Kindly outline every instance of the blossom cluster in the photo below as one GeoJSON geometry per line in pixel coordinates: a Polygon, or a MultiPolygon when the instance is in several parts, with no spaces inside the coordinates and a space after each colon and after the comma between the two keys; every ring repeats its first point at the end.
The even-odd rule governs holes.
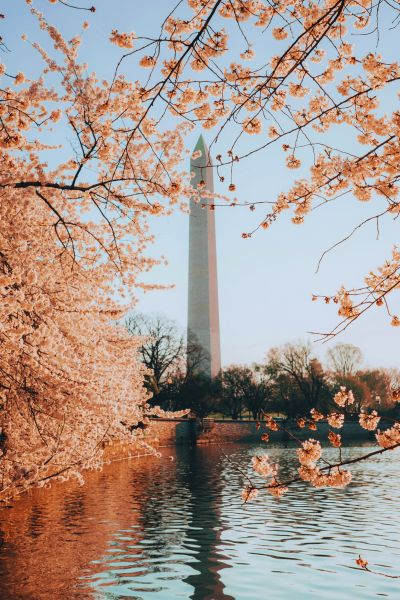
{"type": "Polygon", "coordinates": [[[392,427],[387,429],[383,431],[378,431],[376,434],[376,438],[379,445],[383,448],[391,448],[396,446],[400,444],[400,423],[396,422],[392,427]]]}
{"type": "Polygon", "coordinates": [[[275,476],[277,473],[276,466],[270,463],[270,460],[268,455],[265,454],[260,456],[259,455],[253,456],[252,461],[253,469],[260,475],[264,477],[271,476],[275,476]]]}
{"type": "Polygon", "coordinates": [[[338,406],[343,407],[350,405],[354,403],[354,396],[352,391],[350,390],[346,390],[345,386],[341,386],[340,390],[336,393],[334,397],[334,401],[338,406]]]}
{"type": "Polygon", "coordinates": [[[360,413],[359,418],[359,422],[361,426],[362,427],[367,430],[374,431],[377,427],[379,423],[380,419],[380,418],[375,410],[369,414],[362,412],[360,413]]]}
{"type": "MultiPolygon", "coordinates": [[[[376,431],[375,438],[381,449],[355,459],[346,462],[342,457],[341,449],[342,445],[342,438],[340,434],[330,429],[327,434],[327,439],[332,447],[338,449],[339,454],[336,462],[324,460],[321,442],[312,438],[301,440],[270,416],[265,415],[264,426],[273,431],[284,430],[299,444],[296,452],[299,463],[296,475],[289,476],[285,479],[278,478],[278,464],[271,463],[268,454],[252,456],[252,467],[259,476],[272,478],[265,487],[270,494],[279,498],[289,489],[290,485],[300,482],[308,482],[314,487],[345,487],[352,481],[352,473],[343,467],[347,464],[364,460],[371,455],[400,447],[400,422],[395,422],[393,426],[381,431],[376,429],[381,419],[377,411],[373,410],[369,413],[361,411],[359,415],[359,423],[361,427],[369,431],[376,431]]],[[[317,430],[316,423],[325,419],[329,426],[338,430],[344,425],[344,413],[335,411],[326,415],[314,408],[310,410],[311,420],[306,417],[297,419],[297,426],[301,429],[306,426],[310,429],[317,430]]],[[[352,391],[342,387],[334,398],[335,403],[343,407],[356,402],[352,391]]],[[[246,502],[256,497],[260,490],[255,484],[251,483],[243,490],[242,498],[246,502]]],[[[269,442],[270,438],[269,434],[262,433],[261,441],[269,442]]],[[[261,429],[262,423],[257,423],[257,429],[261,429]]]]}
{"type": "Polygon", "coordinates": [[[127,33],[117,31],[119,30],[113,29],[110,35],[110,41],[114,44],[122,48],[131,49],[134,45],[134,41],[137,35],[133,32],[127,33]]]}

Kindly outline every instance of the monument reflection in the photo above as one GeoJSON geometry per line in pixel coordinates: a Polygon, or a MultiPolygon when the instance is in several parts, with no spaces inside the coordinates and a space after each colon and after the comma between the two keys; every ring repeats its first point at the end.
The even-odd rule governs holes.
{"type": "Polygon", "coordinates": [[[142,470],[132,471],[131,488],[132,497],[139,506],[138,523],[141,533],[141,541],[128,531],[116,532],[111,542],[114,552],[113,558],[116,568],[102,573],[100,565],[109,563],[109,556],[105,555],[98,563],[99,572],[90,577],[98,595],[107,588],[111,592],[116,586],[122,598],[126,594],[136,592],[135,598],[160,598],[167,600],[181,596],[195,600],[235,600],[232,596],[225,594],[219,571],[228,567],[224,555],[218,550],[223,529],[220,520],[221,481],[217,474],[221,452],[216,446],[211,449],[181,447],[175,450],[174,472],[161,469],[157,476],[148,478],[144,483],[142,470]],[[132,547],[138,554],[132,555],[132,547]]]}
{"type": "Polygon", "coordinates": [[[185,581],[193,587],[193,593],[189,596],[193,600],[235,600],[232,596],[225,593],[220,571],[229,567],[225,557],[219,549],[223,528],[220,509],[223,481],[214,474],[220,470],[216,466],[221,459],[221,452],[217,446],[204,448],[200,446],[194,448],[189,457],[185,483],[190,492],[190,536],[197,546],[196,557],[199,561],[195,568],[197,572],[187,577],[185,581]]]}

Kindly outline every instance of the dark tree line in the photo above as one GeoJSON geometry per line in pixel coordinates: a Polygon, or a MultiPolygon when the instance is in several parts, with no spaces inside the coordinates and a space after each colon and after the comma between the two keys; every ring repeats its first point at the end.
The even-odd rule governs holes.
{"type": "Polygon", "coordinates": [[[143,336],[141,351],[142,361],[148,369],[146,384],[153,396],[151,402],[167,410],[190,408],[193,414],[200,418],[213,414],[234,419],[251,418],[258,421],[265,414],[275,413],[291,419],[308,414],[313,407],[325,413],[334,407],[332,397],[342,386],[352,389],[356,400],[354,405],[347,409],[347,418],[357,415],[362,408],[379,409],[380,414],[389,414],[396,410],[392,398],[392,390],[400,387],[400,372],[395,369],[362,369],[362,355],[360,349],[350,344],[337,344],[328,350],[325,366],[314,354],[311,345],[303,342],[288,344],[270,349],[263,363],[249,366],[233,365],[223,369],[217,377],[210,381],[199,369],[204,356],[200,347],[187,348],[185,338],[179,331],[175,323],[162,316],[150,316],[135,314],[126,319],[126,327],[131,334],[143,336]]]}

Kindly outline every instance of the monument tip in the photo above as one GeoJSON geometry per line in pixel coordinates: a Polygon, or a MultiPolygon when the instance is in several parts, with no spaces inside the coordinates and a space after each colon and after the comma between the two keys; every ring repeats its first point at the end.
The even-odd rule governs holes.
{"type": "Polygon", "coordinates": [[[195,147],[194,150],[194,152],[200,150],[202,153],[202,157],[206,156],[207,153],[208,155],[208,149],[203,136],[204,135],[200,134],[195,147]]]}

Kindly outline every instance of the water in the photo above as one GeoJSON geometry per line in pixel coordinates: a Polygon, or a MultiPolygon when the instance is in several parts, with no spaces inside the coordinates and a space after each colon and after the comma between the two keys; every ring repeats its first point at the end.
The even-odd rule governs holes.
{"type": "MultiPolygon", "coordinates": [[[[99,473],[88,474],[86,486],[81,487],[76,484],[55,485],[49,490],[37,490],[0,512],[0,600],[108,600],[115,599],[172,600],[179,599],[212,600],[316,599],[329,600],[383,598],[400,599],[400,580],[367,573],[356,567],[355,560],[359,553],[378,571],[400,576],[400,485],[397,450],[353,467],[354,483],[344,490],[317,490],[298,485],[279,501],[264,494],[252,504],[243,505],[240,498],[242,478],[235,465],[249,471],[249,457],[257,451],[257,447],[230,445],[224,447],[225,456],[217,446],[192,448],[164,449],[162,459],[147,458],[113,463],[99,473]],[[175,461],[167,459],[173,453],[175,461]]],[[[287,473],[294,467],[293,449],[274,448],[267,451],[282,462],[287,473]]],[[[345,451],[354,457],[366,448],[350,448],[345,451]]]]}

